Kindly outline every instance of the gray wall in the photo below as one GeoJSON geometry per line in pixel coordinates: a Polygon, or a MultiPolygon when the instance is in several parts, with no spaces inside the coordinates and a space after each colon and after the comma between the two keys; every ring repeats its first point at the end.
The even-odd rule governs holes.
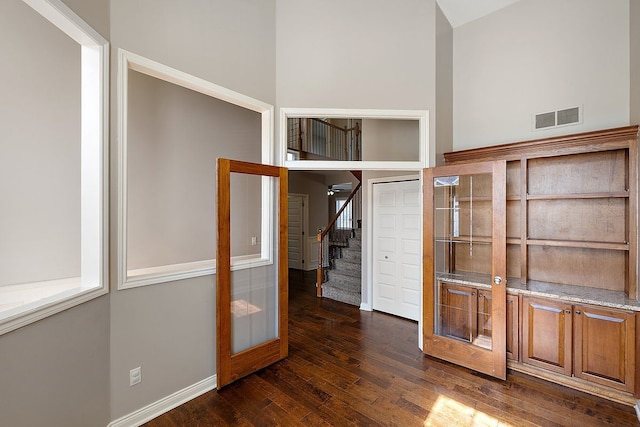
{"type": "Polygon", "coordinates": [[[75,427],[106,426],[109,422],[109,301],[107,297],[102,297],[4,335],[0,337],[0,410],[2,426],[20,427],[55,426],[75,427]]]}
{"type": "MultiPolygon", "coordinates": [[[[277,63],[277,107],[400,109],[434,110],[435,104],[435,0],[404,0],[391,2],[382,0],[330,0],[322,2],[306,0],[278,0],[276,13],[277,63]]],[[[432,142],[435,137],[435,121],[431,115],[429,137],[432,142]]],[[[430,158],[436,159],[433,151],[430,158]]]]}
{"type": "Polygon", "coordinates": [[[454,149],[458,150],[625,125],[629,124],[629,0],[522,0],[485,17],[458,27],[454,32],[454,149]],[[583,107],[584,119],[582,124],[541,131],[533,131],[533,114],[575,106],[583,107]]]}
{"type": "Polygon", "coordinates": [[[3,65],[0,69],[0,91],[2,98],[0,105],[0,128],[2,132],[0,147],[0,193],[2,197],[2,220],[0,224],[0,286],[80,276],[80,46],[51,23],[20,0],[7,0],[0,3],[0,49],[3,53],[3,65]]]}
{"type": "MultiPolygon", "coordinates": [[[[122,48],[270,104],[275,104],[275,1],[254,0],[203,2],[186,2],[147,0],[139,1],[111,0],[111,40],[113,58],[117,48],[122,48]]],[[[116,419],[215,374],[215,276],[197,278],[121,291],[116,290],[112,278],[111,307],[111,347],[110,351],[111,389],[111,418],[116,419]],[[142,383],[129,388],[129,369],[142,366],[142,383]]],[[[112,177],[116,174],[116,122],[112,119],[112,177]]],[[[116,214],[112,208],[112,242],[116,241],[116,214]]],[[[112,181],[112,205],[115,206],[115,186],[112,181]]],[[[112,94],[112,112],[116,104],[116,97],[112,94]]],[[[112,277],[115,278],[115,262],[112,262],[112,277]]],[[[217,141],[223,147],[225,142],[217,141]]]]}
{"type": "Polygon", "coordinates": [[[419,161],[419,130],[418,121],[414,120],[367,119],[362,119],[362,159],[366,161],[419,161]]]}
{"type": "Polygon", "coordinates": [[[436,166],[444,163],[443,153],[448,152],[453,150],[453,29],[438,5],[436,16],[436,109],[435,113],[436,117],[436,166]]]}
{"type": "MultiPolygon", "coordinates": [[[[128,138],[128,237],[127,267],[132,269],[214,259],[216,248],[216,159],[221,157],[261,163],[261,118],[260,114],[138,72],[129,71],[128,138]]],[[[258,183],[251,192],[232,192],[232,202],[238,201],[238,195],[249,196],[241,206],[232,205],[232,218],[238,218],[240,214],[250,215],[243,224],[232,229],[232,254],[246,254],[247,246],[239,247],[241,243],[250,243],[250,236],[260,236],[260,183],[257,177],[258,183]]]]}
{"type": "MultiPolygon", "coordinates": [[[[81,427],[106,425],[110,422],[109,405],[109,327],[110,309],[109,296],[104,296],[19,329],[0,336],[0,404],[1,424],[14,427],[58,426],[81,427]]],[[[32,132],[57,133],[61,130],[52,131],[56,116],[75,115],[79,104],[75,96],[59,95],[48,80],[33,81],[21,94],[22,102],[27,102],[28,109],[37,120],[32,121],[32,132]],[[43,100],[33,101],[46,90],[50,98],[43,100]]],[[[66,2],[76,13],[93,25],[107,38],[109,37],[109,17],[107,0],[75,1],[66,2]]],[[[22,61],[52,59],[46,48],[48,41],[41,44],[36,52],[23,52],[22,61]]],[[[16,19],[22,38],[29,35],[28,27],[30,20],[16,19]]],[[[53,207],[64,202],[66,185],[51,193],[62,198],[56,199],[53,207]]],[[[71,156],[65,150],[56,153],[58,161],[67,161],[71,156]]],[[[10,6],[9,2],[3,0],[0,15],[5,18],[4,8],[10,6]]],[[[59,66],[49,62],[47,71],[57,70],[59,66]]],[[[9,90],[3,86],[3,106],[7,105],[5,96],[9,90]]],[[[34,141],[14,140],[14,144],[29,144],[34,141]]],[[[64,69],[73,77],[78,71],[64,69]]],[[[6,59],[9,51],[3,46],[3,54],[6,59]]],[[[33,71],[27,68],[22,71],[27,75],[33,71]]],[[[8,28],[3,23],[0,27],[0,32],[8,28]]],[[[9,41],[18,42],[15,34],[9,41]]],[[[30,159],[37,155],[32,150],[30,159]]],[[[50,74],[58,76],[61,70],[50,74]]],[[[3,77],[0,81],[11,82],[3,77]]],[[[0,116],[6,117],[4,109],[0,116]]],[[[7,71],[4,66],[0,73],[7,71]]]]}
{"type": "Polygon", "coordinates": [[[328,210],[327,187],[324,176],[320,174],[298,171],[290,171],[289,176],[289,193],[305,194],[309,194],[309,217],[308,226],[305,232],[307,237],[311,237],[316,235],[319,228],[324,228],[327,224],[327,217],[326,213],[328,210]]]}
{"type": "Polygon", "coordinates": [[[629,3],[630,11],[630,98],[630,124],[640,124],[640,2],[631,0],[629,3]]]}

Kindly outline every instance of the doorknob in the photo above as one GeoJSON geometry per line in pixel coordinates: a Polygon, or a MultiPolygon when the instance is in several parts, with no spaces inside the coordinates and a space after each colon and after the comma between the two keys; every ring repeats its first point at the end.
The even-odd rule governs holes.
{"type": "Polygon", "coordinates": [[[499,276],[495,276],[493,280],[494,284],[499,285],[502,283],[502,278],[499,276]]]}

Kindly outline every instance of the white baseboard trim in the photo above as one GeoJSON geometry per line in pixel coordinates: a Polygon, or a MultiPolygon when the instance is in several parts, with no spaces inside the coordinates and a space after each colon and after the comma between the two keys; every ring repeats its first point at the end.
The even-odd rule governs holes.
{"type": "Polygon", "coordinates": [[[165,397],[142,408],[109,423],[107,427],[137,427],[173,409],[182,404],[216,388],[217,384],[217,374],[205,379],[165,397]]]}
{"type": "Polygon", "coordinates": [[[373,311],[372,307],[370,306],[372,305],[367,302],[362,302],[360,306],[360,310],[365,311],[373,311]]]}

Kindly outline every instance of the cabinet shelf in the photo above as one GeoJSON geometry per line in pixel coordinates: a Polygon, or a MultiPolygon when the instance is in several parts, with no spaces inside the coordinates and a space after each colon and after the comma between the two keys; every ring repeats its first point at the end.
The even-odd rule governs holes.
{"type": "MultiPolygon", "coordinates": [[[[492,240],[490,236],[475,236],[472,238],[469,236],[458,236],[449,238],[443,237],[436,238],[436,242],[447,243],[492,243],[492,240]]],[[[507,238],[506,241],[507,244],[512,244],[517,245],[521,244],[521,239],[517,238],[507,238]]]]}
{"type": "Polygon", "coordinates": [[[492,240],[490,236],[475,236],[472,238],[469,236],[458,236],[454,237],[447,237],[435,238],[436,242],[443,243],[474,243],[491,244],[492,240]]]}
{"type": "Polygon", "coordinates": [[[582,241],[560,240],[530,239],[526,240],[527,245],[538,246],[568,247],[578,248],[597,249],[628,251],[629,249],[629,244],[627,243],[604,242],[582,241]]]}
{"type": "Polygon", "coordinates": [[[493,199],[492,198],[491,196],[475,196],[471,197],[458,197],[454,199],[454,197],[451,197],[451,200],[456,200],[459,202],[471,202],[469,201],[478,202],[489,202],[493,199]]]}
{"type": "Polygon", "coordinates": [[[629,191],[623,191],[621,192],[606,192],[584,193],[551,194],[527,194],[527,200],[552,200],[575,199],[592,199],[615,198],[629,198],[629,191]]]}

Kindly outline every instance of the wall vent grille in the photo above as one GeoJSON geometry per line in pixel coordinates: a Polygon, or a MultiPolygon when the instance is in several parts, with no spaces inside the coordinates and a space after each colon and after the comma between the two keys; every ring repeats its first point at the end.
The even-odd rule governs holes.
{"type": "Polygon", "coordinates": [[[572,107],[555,111],[540,113],[534,115],[534,130],[538,130],[570,125],[577,124],[582,122],[581,109],[580,107],[572,107]]]}

